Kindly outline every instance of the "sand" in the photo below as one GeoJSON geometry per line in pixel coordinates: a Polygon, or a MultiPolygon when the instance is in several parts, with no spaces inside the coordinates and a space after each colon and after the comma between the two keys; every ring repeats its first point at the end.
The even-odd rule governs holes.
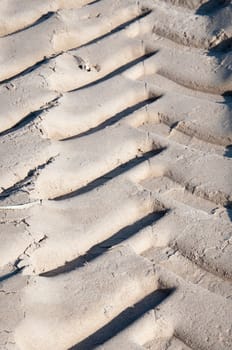
{"type": "Polygon", "coordinates": [[[61,0],[2,0],[0,6],[0,283],[0,350],[147,350],[232,350],[232,206],[232,94],[232,5],[230,0],[119,0],[115,1],[61,0]]]}

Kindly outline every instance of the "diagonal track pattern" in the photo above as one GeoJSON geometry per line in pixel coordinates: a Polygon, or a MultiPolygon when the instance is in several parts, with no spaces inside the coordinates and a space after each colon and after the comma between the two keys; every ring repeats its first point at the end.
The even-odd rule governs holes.
{"type": "Polygon", "coordinates": [[[19,1],[3,0],[0,6],[0,80],[0,133],[0,239],[0,305],[7,317],[0,316],[0,348],[22,350],[148,349],[152,350],[175,349],[230,350],[232,345],[231,314],[227,312],[232,306],[231,293],[232,289],[231,246],[232,161],[230,151],[232,140],[232,56],[231,52],[232,10],[230,1],[183,0],[97,1],[73,0],[39,1],[35,4],[27,0],[19,1]]]}

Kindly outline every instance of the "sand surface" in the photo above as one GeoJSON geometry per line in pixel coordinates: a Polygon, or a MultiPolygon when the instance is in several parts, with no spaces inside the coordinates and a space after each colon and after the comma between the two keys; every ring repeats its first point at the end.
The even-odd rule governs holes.
{"type": "Polygon", "coordinates": [[[1,0],[0,7],[0,350],[224,350],[232,350],[232,50],[232,4],[230,0],[35,0],[1,0]]]}

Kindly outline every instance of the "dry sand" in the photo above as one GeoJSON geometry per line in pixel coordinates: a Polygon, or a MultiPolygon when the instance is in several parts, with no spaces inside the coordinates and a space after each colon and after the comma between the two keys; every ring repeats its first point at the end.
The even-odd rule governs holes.
{"type": "Polygon", "coordinates": [[[0,350],[142,350],[232,350],[232,343],[232,79],[232,5],[230,0],[97,0],[1,0],[0,7],[0,264],[0,350]]]}

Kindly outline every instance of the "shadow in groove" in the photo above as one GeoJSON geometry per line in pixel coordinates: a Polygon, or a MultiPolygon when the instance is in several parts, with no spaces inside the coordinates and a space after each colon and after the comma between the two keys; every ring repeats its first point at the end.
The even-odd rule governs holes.
{"type": "Polygon", "coordinates": [[[109,323],[87,338],[80,343],[76,345],[68,350],[90,350],[94,349],[97,345],[101,345],[110,339],[129,326],[141,317],[147,312],[155,308],[173,293],[176,289],[164,289],[162,290],[158,290],[150,294],[133,306],[128,308],[120,314],[109,323]]]}
{"type": "Polygon", "coordinates": [[[31,185],[35,176],[37,171],[42,169],[47,165],[51,163],[54,159],[55,158],[51,158],[46,162],[44,163],[39,165],[33,169],[31,169],[28,173],[25,178],[16,183],[12,186],[7,188],[2,192],[0,194],[0,202],[14,193],[18,192],[19,191],[23,191],[23,188],[29,185],[31,185]]]}
{"type": "Polygon", "coordinates": [[[61,273],[66,273],[76,268],[83,267],[86,263],[95,259],[104,253],[113,246],[121,243],[135,234],[140,230],[148,226],[153,225],[157,221],[163,217],[168,211],[160,211],[158,212],[153,212],[132,224],[123,228],[109,238],[102,242],[92,247],[86,254],[79,257],[67,263],[63,266],[57,268],[48,272],[41,274],[41,276],[48,277],[52,277],[57,275],[61,273]]]}
{"type": "Polygon", "coordinates": [[[90,135],[101,130],[118,122],[122,119],[131,114],[132,114],[137,111],[158,100],[162,96],[157,96],[159,97],[151,97],[132,106],[131,106],[116,114],[112,117],[106,120],[97,126],[89,130],[77,135],[64,139],[64,141],[71,140],[82,137],[90,135]]]}
{"type": "Polygon", "coordinates": [[[92,5],[96,3],[99,3],[101,1],[99,0],[95,0],[91,2],[84,6],[87,6],[85,7],[92,5]]]}
{"type": "Polygon", "coordinates": [[[43,15],[34,22],[31,24],[21,29],[15,31],[5,36],[10,36],[24,31],[34,27],[46,21],[50,18],[54,16],[55,16],[55,12],[51,11],[47,12],[47,13],[43,15]]]}
{"type": "Polygon", "coordinates": [[[41,110],[39,110],[34,112],[33,112],[26,116],[16,124],[12,127],[0,133],[0,137],[2,137],[6,135],[11,134],[21,129],[27,125],[31,123],[41,114],[41,110]]]}
{"type": "Polygon", "coordinates": [[[211,53],[212,56],[216,54],[221,52],[221,54],[230,53],[228,52],[232,50],[232,38],[230,38],[223,40],[223,41],[216,45],[212,48],[210,53],[211,53]]]}
{"type": "Polygon", "coordinates": [[[232,158],[232,145],[227,145],[229,146],[226,146],[224,154],[224,156],[228,158],[232,158]]]}
{"type": "Polygon", "coordinates": [[[43,111],[48,109],[52,107],[60,97],[61,96],[59,96],[54,99],[50,101],[48,101],[46,105],[42,106],[39,110],[34,111],[30,113],[24,117],[12,127],[9,128],[1,132],[0,133],[0,137],[2,137],[6,135],[11,134],[31,124],[32,126],[33,124],[33,122],[43,111]]]}
{"type": "Polygon", "coordinates": [[[204,3],[197,9],[196,14],[203,15],[207,16],[213,12],[218,10],[225,6],[229,5],[231,1],[229,0],[209,0],[208,2],[204,3]]]}
{"type": "Polygon", "coordinates": [[[16,275],[20,273],[24,268],[23,266],[22,268],[18,268],[14,270],[13,271],[1,276],[0,277],[0,283],[10,278],[11,278],[16,275]]]}
{"type": "MultiPolygon", "coordinates": [[[[124,117],[134,112],[140,108],[142,108],[151,103],[159,99],[162,96],[150,96],[149,98],[134,105],[118,113],[114,116],[102,123],[98,126],[91,129],[78,135],[65,139],[68,140],[88,135],[100,130],[107,126],[115,123],[124,117]]],[[[11,133],[16,131],[33,122],[44,110],[48,110],[53,107],[56,102],[62,96],[58,96],[50,101],[48,101],[46,105],[42,106],[39,110],[31,112],[27,115],[14,126],[0,133],[0,137],[11,133]]],[[[99,79],[95,81],[88,84],[84,85],[79,88],[69,91],[70,92],[88,88],[92,86],[100,83],[122,73],[128,69],[150,57],[156,54],[158,51],[148,53],[143,56],[136,59],[120,67],[114,71],[99,79]]]]}
{"type": "MultiPolygon", "coordinates": [[[[95,43],[109,36],[122,30],[128,26],[141,19],[149,15],[152,11],[152,10],[145,8],[141,10],[144,11],[139,15],[121,24],[115,28],[105,34],[102,35],[80,46],[80,47],[84,47],[91,44],[95,43]]],[[[69,51],[72,51],[76,49],[73,49],[69,51]]]]}
{"type": "MultiPolygon", "coordinates": [[[[98,79],[92,82],[88,83],[87,84],[72,90],[70,92],[77,91],[88,88],[101,83],[114,77],[120,74],[121,74],[134,66],[135,66],[140,63],[143,62],[153,56],[159,52],[159,50],[155,50],[155,51],[148,52],[142,56],[139,57],[121,66],[113,71],[98,79]]],[[[72,55],[75,57],[78,57],[74,55],[72,55]]]]}
{"type": "MultiPolygon", "coordinates": [[[[89,41],[81,45],[69,50],[67,50],[71,52],[79,48],[84,47],[99,41],[104,38],[124,29],[125,28],[129,25],[137,21],[150,14],[152,11],[145,8],[142,13],[138,16],[130,20],[123,23],[109,32],[103,35],[89,41]]],[[[54,54],[48,57],[45,57],[41,60],[37,62],[33,65],[20,72],[12,77],[5,79],[1,81],[1,85],[9,82],[13,79],[24,76],[25,75],[35,70],[40,66],[45,63],[49,62],[50,59],[60,56],[63,52],[58,52],[60,53],[54,54]]],[[[48,14],[44,16],[43,15],[41,19],[37,20],[40,21],[46,20],[46,16],[51,17],[54,13],[50,12],[48,14]]]]}
{"type": "Polygon", "coordinates": [[[224,104],[228,106],[228,108],[232,109],[232,91],[225,91],[222,95],[224,99],[224,101],[220,102],[218,102],[224,104]]]}
{"type": "Polygon", "coordinates": [[[116,177],[128,171],[134,167],[144,162],[157,155],[166,149],[164,146],[163,148],[155,149],[151,151],[144,153],[142,156],[133,158],[133,159],[128,161],[128,162],[123,164],[109,172],[97,179],[89,183],[85,186],[71,193],[55,198],[55,200],[61,200],[74,197],[88,192],[106,183],[115,177],[116,177]]]}
{"type": "Polygon", "coordinates": [[[226,206],[227,212],[227,214],[230,220],[232,221],[232,202],[230,203],[226,206]]]}

